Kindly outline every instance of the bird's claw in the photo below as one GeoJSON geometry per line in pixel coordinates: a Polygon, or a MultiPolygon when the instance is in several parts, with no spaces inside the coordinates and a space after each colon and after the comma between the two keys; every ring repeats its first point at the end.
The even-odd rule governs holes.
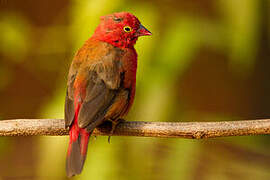
{"type": "Polygon", "coordinates": [[[110,145],[111,134],[112,136],[114,132],[116,127],[119,123],[126,121],[124,119],[110,120],[112,119],[108,120],[111,121],[112,125],[111,131],[110,132],[110,136],[108,138],[108,142],[110,145]]]}

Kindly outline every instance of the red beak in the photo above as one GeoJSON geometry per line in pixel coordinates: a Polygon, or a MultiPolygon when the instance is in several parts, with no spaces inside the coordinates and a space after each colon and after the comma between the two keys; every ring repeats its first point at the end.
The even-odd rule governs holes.
{"type": "Polygon", "coordinates": [[[139,37],[140,36],[146,36],[151,35],[153,34],[142,25],[140,24],[139,30],[138,28],[136,35],[139,37]]]}

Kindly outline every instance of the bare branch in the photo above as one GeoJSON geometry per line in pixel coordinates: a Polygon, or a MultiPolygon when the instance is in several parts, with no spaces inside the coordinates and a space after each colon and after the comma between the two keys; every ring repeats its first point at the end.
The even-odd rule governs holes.
{"type": "MultiPolygon", "coordinates": [[[[262,120],[254,120],[238,121],[216,122],[150,122],[128,121],[123,122],[118,125],[115,130],[113,136],[131,136],[154,137],[169,137],[188,138],[199,139],[221,137],[233,136],[256,135],[270,134],[270,119],[266,119],[262,120]]],[[[68,131],[65,127],[63,119],[17,119],[15,120],[4,120],[0,121],[0,136],[24,136],[45,135],[56,136],[67,135],[68,131]]],[[[111,125],[106,123],[100,127],[95,129],[93,135],[110,135],[110,131],[111,125]]]]}

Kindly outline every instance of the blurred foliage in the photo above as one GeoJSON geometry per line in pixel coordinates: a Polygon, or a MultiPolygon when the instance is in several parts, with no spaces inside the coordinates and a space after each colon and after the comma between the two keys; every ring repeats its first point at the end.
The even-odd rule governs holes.
{"type": "MultiPolygon", "coordinates": [[[[77,0],[37,1],[1,0],[0,8],[0,118],[63,118],[65,89],[68,69],[74,54],[91,35],[99,22],[99,17],[117,11],[128,11],[134,13],[147,28],[152,32],[153,36],[140,38],[136,45],[138,57],[137,92],[133,108],[126,119],[148,121],[210,121],[269,118],[270,112],[270,96],[269,69],[270,45],[269,0],[263,1],[226,0],[186,1],[181,0],[133,1],[118,0],[82,1],[77,0]]],[[[107,143],[107,137],[91,137],[88,155],[83,173],[73,179],[201,179],[270,179],[269,136],[259,136],[257,137],[235,137],[204,141],[173,139],[122,137],[112,137],[111,145],[107,143]]],[[[18,138],[0,138],[0,179],[65,179],[65,160],[68,137],[22,137],[18,138]]]]}

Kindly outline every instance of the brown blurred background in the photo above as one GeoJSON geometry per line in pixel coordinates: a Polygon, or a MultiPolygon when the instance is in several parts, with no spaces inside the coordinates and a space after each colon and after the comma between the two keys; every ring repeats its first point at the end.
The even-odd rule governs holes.
{"type": "MultiPolygon", "coordinates": [[[[53,1],[37,0],[0,0],[0,119],[25,118],[63,118],[64,98],[68,68],[75,52],[93,32],[99,21],[100,16],[119,11],[128,11],[134,13],[153,34],[151,38],[140,38],[136,46],[138,57],[137,93],[134,106],[126,120],[159,121],[215,121],[266,118],[270,118],[270,60],[270,0],[237,0],[189,0],[156,0],[144,1],[110,0],[94,1],[64,0],[53,1]]],[[[83,174],[74,179],[173,179],[201,180],[228,179],[270,179],[270,136],[258,136],[256,137],[237,137],[208,140],[196,140],[120,137],[112,137],[112,144],[107,144],[107,137],[92,138],[83,174]]],[[[15,137],[13,138],[0,138],[0,179],[65,179],[65,160],[68,137],[15,137]]]]}

